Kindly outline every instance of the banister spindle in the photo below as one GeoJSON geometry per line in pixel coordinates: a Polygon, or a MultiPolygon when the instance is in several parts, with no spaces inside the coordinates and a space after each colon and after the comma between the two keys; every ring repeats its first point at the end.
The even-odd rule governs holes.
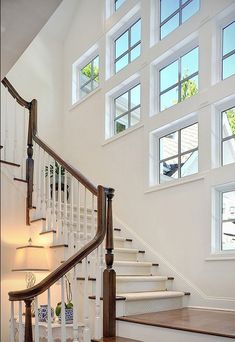
{"type": "Polygon", "coordinates": [[[112,205],[112,200],[114,196],[114,189],[108,188],[106,190],[107,202],[107,222],[106,243],[105,247],[106,251],[105,257],[106,267],[103,274],[103,337],[112,337],[116,336],[116,320],[115,322],[116,316],[116,271],[112,268],[114,259],[113,250],[114,246],[113,239],[113,228],[112,205]]]}
{"type": "Polygon", "coordinates": [[[32,325],[32,318],[31,309],[32,299],[26,299],[25,302],[25,342],[33,342],[32,325]]]}

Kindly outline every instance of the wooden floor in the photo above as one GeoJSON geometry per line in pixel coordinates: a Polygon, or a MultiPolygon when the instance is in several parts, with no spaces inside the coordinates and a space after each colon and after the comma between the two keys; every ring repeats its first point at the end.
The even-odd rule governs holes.
{"type": "Polygon", "coordinates": [[[164,327],[172,329],[182,330],[205,334],[227,337],[235,339],[235,312],[231,311],[227,311],[200,309],[196,309],[185,308],[181,309],[167,311],[154,313],[149,313],[116,318],[118,320],[127,321],[135,323],[160,327],[164,327]]]}

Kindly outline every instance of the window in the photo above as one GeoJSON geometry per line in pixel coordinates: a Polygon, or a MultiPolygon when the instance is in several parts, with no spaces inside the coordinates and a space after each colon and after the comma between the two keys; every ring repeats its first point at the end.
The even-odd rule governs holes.
{"type": "Polygon", "coordinates": [[[230,164],[235,162],[235,107],[234,107],[222,112],[221,121],[222,132],[221,133],[222,138],[221,147],[222,161],[222,165],[230,164]]]}
{"type": "Polygon", "coordinates": [[[122,5],[125,1],[126,0],[114,0],[114,8],[116,12],[122,5]]]}
{"type": "Polygon", "coordinates": [[[173,179],[177,179],[186,176],[191,175],[198,172],[198,123],[189,126],[173,132],[159,139],[159,177],[160,183],[164,183],[173,179]]]}
{"type": "Polygon", "coordinates": [[[223,33],[222,37],[223,41],[222,54],[222,79],[226,79],[228,77],[234,74],[235,74],[235,25],[235,21],[234,21],[223,29],[223,33]]]}
{"type": "Polygon", "coordinates": [[[198,93],[198,59],[199,51],[198,46],[192,50],[167,66],[160,70],[160,111],[168,108],[179,102],[184,100],[198,93]]]}
{"type": "Polygon", "coordinates": [[[221,250],[224,251],[231,250],[235,250],[235,190],[231,191],[225,192],[222,192],[221,205],[222,212],[221,233],[221,250]]]}
{"type": "Polygon", "coordinates": [[[136,124],[140,121],[140,83],[121,95],[114,99],[114,118],[113,122],[114,130],[114,134],[117,134],[136,124]]]}
{"type": "Polygon", "coordinates": [[[80,96],[81,98],[85,96],[91,92],[99,86],[99,56],[96,56],[95,58],[90,61],[87,65],[80,69],[80,96]]]}
{"type": "Polygon", "coordinates": [[[138,57],[140,56],[141,42],[141,19],[140,19],[136,22],[127,30],[120,36],[115,40],[115,71],[116,73],[122,69],[138,57]]]}
{"type": "Polygon", "coordinates": [[[165,37],[179,26],[196,13],[199,9],[199,0],[160,0],[160,39],[163,39],[165,37]]]}

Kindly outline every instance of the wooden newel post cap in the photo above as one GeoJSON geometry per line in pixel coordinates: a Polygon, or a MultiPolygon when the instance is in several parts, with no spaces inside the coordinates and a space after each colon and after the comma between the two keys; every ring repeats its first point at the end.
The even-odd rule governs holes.
{"type": "Polygon", "coordinates": [[[111,188],[107,188],[106,190],[106,194],[109,200],[111,200],[114,196],[115,189],[111,188]]]}

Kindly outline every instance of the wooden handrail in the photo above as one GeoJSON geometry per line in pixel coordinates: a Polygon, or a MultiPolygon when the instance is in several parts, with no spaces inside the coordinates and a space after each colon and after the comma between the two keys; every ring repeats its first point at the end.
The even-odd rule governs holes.
{"type": "Polygon", "coordinates": [[[92,193],[97,196],[97,187],[92,183],[79,171],[68,163],[66,162],[53,150],[44,142],[36,135],[33,135],[33,140],[44,150],[53,158],[66,170],[82,184],[92,193]]]}
{"type": "Polygon", "coordinates": [[[81,261],[93,251],[101,244],[104,239],[106,232],[106,199],[105,188],[99,185],[98,188],[98,225],[96,234],[94,238],[83,247],[75,254],[71,257],[55,270],[51,273],[39,283],[31,288],[19,291],[9,292],[9,301],[18,301],[32,299],[46,291],[48,289],[57,281],[69,271],[78,263],[81,261]]]}
{"type": "Polygon", "coordinates": [[[2,81],[2,84],[7,88],[8,88],[9,93],[13,96],[20,105],[30,110],[31,104],[32,103],[25,100],[20,96],[16,90],[8,80],[5,76],[2,81]]]}

